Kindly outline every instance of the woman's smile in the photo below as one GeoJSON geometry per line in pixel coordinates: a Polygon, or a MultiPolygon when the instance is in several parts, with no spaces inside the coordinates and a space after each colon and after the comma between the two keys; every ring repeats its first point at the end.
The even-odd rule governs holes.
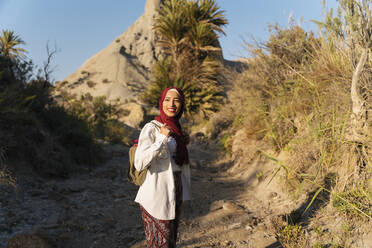
{"type": "Polygon", "coordinates": [[[165,114],[169,117],[174,117],[180,112],[182,104],[181,103],[180,95],[175,91],[169,90],[166,95],[163,102],[163,110],[165,114]]]}

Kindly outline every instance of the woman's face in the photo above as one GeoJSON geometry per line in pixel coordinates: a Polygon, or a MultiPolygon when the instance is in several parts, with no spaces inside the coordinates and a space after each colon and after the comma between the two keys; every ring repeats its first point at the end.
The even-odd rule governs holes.
{"type": "Polygon", "coordinates": [[[182,104],[180,95],[177,92],[170,90],[166,93],[166,95],[163,102],[163,110],[165,114],[169,117],[174,117],[180,112],[182,104]]]}

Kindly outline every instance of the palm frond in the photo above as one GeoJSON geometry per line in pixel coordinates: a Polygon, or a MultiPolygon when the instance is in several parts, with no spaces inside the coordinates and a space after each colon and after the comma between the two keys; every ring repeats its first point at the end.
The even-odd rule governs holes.
{"type": "Polygon", "coordinates": [[[157,106],[157,99],[163,89],[172,85],[177,86],[184,90],[187,100],[187,108],[186,112],[189,114],[194,113],[200,110],[206,115],[211,111],[215,111],[218,107],[217,102],[221,102],[222,97],[222,91],[218,85],[218,81],[221,77],[221,65],[216,56],[221,50],[218,40],[218,33],[224,34],[223,30],[223,26],[227,24],[224,14],[214,0],[167,0],[158,11],[158,15],[155,20],[154,30],[160,37],[159,45],[164,49],[165,54],[165,58],[158,61],[153,70],[155,80],[154,80],[149,89],[144,95],[145,100],[157,106]]]}

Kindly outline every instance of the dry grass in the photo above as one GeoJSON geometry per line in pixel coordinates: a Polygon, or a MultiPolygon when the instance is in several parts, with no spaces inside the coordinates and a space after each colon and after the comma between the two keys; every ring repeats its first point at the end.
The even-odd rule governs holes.
{"type": "MultiPolygon", "coordinates": [[[[274,26],[275,31],[268,42],[263,45],[251,45],[250,50],[256,58],[249,60],[248,69],[237,78],[229,96],[230,104],[225,108],[230,110],[231,121],[230,136],[239,129],[245,129],[248,139],[260,140],[270,146],[274,153],[267,156],[278,163],[278,167],[273,168],[274,173],[285,171],[284,184],[290,196],[294,199],[300,195],[310,197],[306,209],[314,214],[328,206],[333,209],[332,217],[341,219],[352,226],[365,223],[371,220],[372,193],[371,178],[372,173],[371,156],[372,125],[368,124],[363,128],[367,139],[362,143],[351,142],[348,138],[348,133],[351,128],[350,116],[351,112],[350,86],[354,68],[351,53],[347,47],[336,45],[322,38],[315,38],[310,34],[306,34],[297,27],[281,30],[274,26]],[[311,204],[319,201],[315,198],[324,198],[318,207],[310,208],[311,204]],[[284,161],[278,161],[277,156],[284,152],[288,155],[284,161]]],[[[305,231],[295,224],[291,226],[283,225],[278,230],[279,239],[285,247],[297,247],[303,240],[305,231]]],[[[371,96],[372,60],[370,57],[362,77],[363,87],[361,93],[366,101],[367,109],[371,109],[371,96]]],[[[357,233],[352,233],[349,240],[355,240],[357,233]]],[[[335,246],[349,242],[339,242],[335,239],[335,246]]],[[[316,247],[323,247],[321,243],[316,247]]]]}
{"type": "Polygon", "coordinates": [[[15,189],[16,189],[16,183],[15,179],[11,176],[10,172],[6,169],[5,165],[6,157],[6,148],[4,147],[0,147],[0,185],[3,185],[10,186],[15,189]]]}

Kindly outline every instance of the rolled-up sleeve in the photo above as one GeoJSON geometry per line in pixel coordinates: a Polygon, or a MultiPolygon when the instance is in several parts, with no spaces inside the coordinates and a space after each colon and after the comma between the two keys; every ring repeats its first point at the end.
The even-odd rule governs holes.
{"type": "Polygon", "coordinates": [[[154,124],[148,122],[143,128],[141,132],[139,137],[138,146],[136,150],[134,163],[136,170],[140,171],[148,167],[154,159],[158,156],[161,151],[167,144],[167,136],[160,133],[156,134],[156,128],[154,124]]]}

